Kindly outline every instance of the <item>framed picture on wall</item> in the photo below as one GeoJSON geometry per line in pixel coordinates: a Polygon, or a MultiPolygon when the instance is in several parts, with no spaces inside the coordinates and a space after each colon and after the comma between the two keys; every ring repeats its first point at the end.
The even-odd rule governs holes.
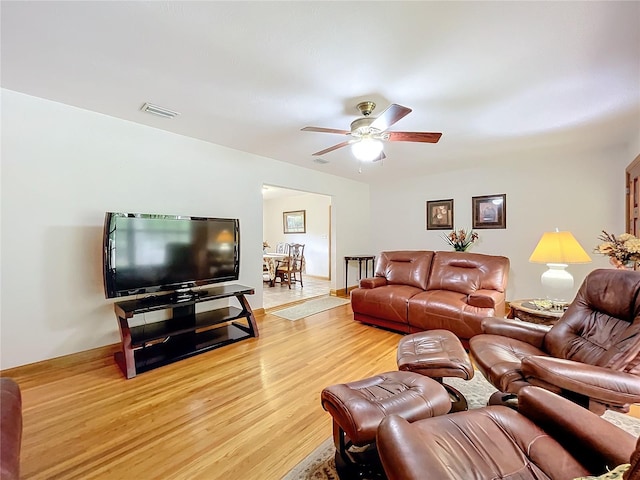
{"type": "Polygon", "coordinates": [[[448,200],[426,201],[426,220],[427,230],[448,230],[453,229],[453,199],[446,199],[448,200]]]}
{"type": "Polygon", "coordinates": [[[285,234],[292,233],[306,233],[306,210],[299,210],[297,211],[283,212],[283,230],[285,234]]]}
{"type": "Polygon", "coordinates": [[[492,195],[472,197],[473,229],[506,229],[506,194],[499,194],[497,195],[492,195]]]}

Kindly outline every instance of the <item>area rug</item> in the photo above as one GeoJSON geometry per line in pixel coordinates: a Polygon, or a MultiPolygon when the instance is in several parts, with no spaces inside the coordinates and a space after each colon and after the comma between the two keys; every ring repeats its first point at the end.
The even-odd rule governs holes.
{"type": "MultiPolygon", "coordinates": [[[[339,480],[335,467],[334,453],[335,451],[332,438],[328,438],[283,478],[283,480],[339,480]]],[[[468,402],[469,408],[479,408],[485,406],[488,399],[496,390],[480,373],[476,372],[473,379],[466,381],[456,378],[447,378],[446,382],[464,394],[468,402]]],[[[640,436],[640,419],[608,410],[602,417],[637,437],[640,436]]]]}
{"type": "Polygon", "coordinates": [[[327,296],[310,300],[291,307],[269,313],[288,320],[293,321],[333,308],[350,303],[351,302],[347,299],[331,296],[327,296]]]}

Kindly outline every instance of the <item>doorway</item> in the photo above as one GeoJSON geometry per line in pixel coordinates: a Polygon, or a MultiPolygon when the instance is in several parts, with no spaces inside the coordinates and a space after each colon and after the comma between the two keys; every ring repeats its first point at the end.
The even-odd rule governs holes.
{"type": "Polygon", "coordinates": [[[636,236],[640,234],[640,229],[639,220],[640,214],[639,210],[640,194],[640,154],[626,169],[626,232],[630,233],[636,236]]]}
{"type": "Polygon", "coordinates": [[[265,247],[267,252],[275,252],[277,243],[299,243],[304,244],[305,267],[303,273],[303,287],[299,284],[292,285],[290,289],[277,280],[272,287],[268,282],[263,282],[263,305],[265,310],[311,298],[330,294],[331,287],[331,197],[326,195],[296,190],[270,185],[263,185],[263,241],[269,246],[265,247]],[[292,212],[304,212],[304,227],[292,233],[285,233],[284,224],[284,215],[292,212]]]}

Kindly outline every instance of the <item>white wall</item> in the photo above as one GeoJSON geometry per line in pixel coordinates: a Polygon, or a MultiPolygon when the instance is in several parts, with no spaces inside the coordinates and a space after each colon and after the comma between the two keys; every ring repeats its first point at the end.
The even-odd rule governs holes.
{"type": "MultiPolygon", "coordinates": [[[[1,204],[0,365],[2,369],[89,349],[119,341],[111,300],[105,300],[102,286],[101,247],[104,212],[109,210],[184,214],[240,218],[242,236],[240,283],[254,287],[257,293],[249,298],[253,308],[262,307],[262,184],[268,184],[331,196],[332,209],[332,289],[344,287],[344,256],[394,249],[448,249],[438,232],[425,230],[425,200],[454,198],[456,227],[471,226],[471,196],[507,193],[507,230],[480,230],[481,238],[471,251],[509,256],[512,267],[507,299],[541,296],[539,277],[546,267],[528,263],[528,258],[542,232],[558,227],[572,231],[588,252],[595,246],[600,229],[618,233],[624,230],[624,169],[639,152],[640,138],[629,145],[603,152],[586,152],[580,155],[549,151],[529,152],[480,163],[477,169],[451,172],[387,183],[377,187],[325,174],[7,90],[2,90],[2,151],[1,204]]],[[[570,266],[578,284],[593,267],[610,267],[605,258],[594,255],[592,264],[570,266]]],[[[350,266],[350,284],[357,277],[357,264],[350,266]]]]}
{"type": "Polygon", "coordinates": [[[330,226],[329,228],[331,198],[324,195],[301,193],[303,194],[265,200],[263,204],[263,237],[271,247],[268,251],[275,251],[276,243],[300,243],[305,245],[304,253],[306,268],[305,273],[313,276],[329,278],[330,226]],[[283,212],[305,210],[306,224],[306,233],[297,233],[283,234],[283,212]]]}
{"type": "Polygon", "coordinates": [[[575,279],[574,293],[588,272],[596,268],[610,268],[607,258],[590,253],[598,242],[597,237],[602,229],[615,233],[623,233],[625,226],[625,166],[633,160],[628,153],[628,146],[604,152],[592,152],[571,156],[566,153],[544,151],[523,153],[500,162],[480,162],[476,169],[436,174],[372,188],[372,232],[375,232],[374,247],[377,251],[399,249],[452,250],[442,237],[443,231],[426,230],[426,201],[454,198],[454,227],[470,229],[472,225],[472,196],[506,193],[507,229],[477,230],[481,238],[470,248],[471,252],[501,255],[510,257],[511,265],[507,300],[542,297],[540,276],[546,269],[546,265],[529,263],[528,259],[543,232],[557,228],[571,231],[594,261],[589,264],[568,266],[575,279]]]}
{"type": "Polygon", "coordinates": [[[369,187],[365,184],[325,174],[61,104],[2,89],[2,167],[0,324],[1,332],[0,368],[4,369],[118,342],[119,338],[111,300],[105,300],[102,286],[101,251],[103,221],[105,211],[126,211],[240,218],[241,231],[241,266],[239,283],[254,287],[257,293],[248,299],[254,308],[262,308],[262,185],[266,183],[329,195],[333,203],[333,269],[343,272],[341,259],[355,249],[369,249],[369,238],[357,233],[369,230],[369,187]]]}

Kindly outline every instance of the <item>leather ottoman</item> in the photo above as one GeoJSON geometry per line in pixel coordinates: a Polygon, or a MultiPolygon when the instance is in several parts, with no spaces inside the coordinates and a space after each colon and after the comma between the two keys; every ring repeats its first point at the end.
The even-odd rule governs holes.
{"type": "Polygon", "coordinates": [[[449,330],[431,330],[405,336],[399,342],[397,352],[397,363],[399,370],[414,372],[431,378],[442,384],[451,395],[452,405],[451,411],[467,410],[468,406],[464,395],[452,386],[443,383],[443,377],[455,377],[470,380],[475,373],[469,357],[458,337],[449,330]]]}
{"type": "Polygon", "coordinates": [[[324,409],[330,413],[333,419],[333,436],[336,449],[336,465],[339,473],[353,472],[370,473],[380,467],[375,448],[375,440],[378,426],[385,416],[393,414],[398,415],[410,422],[448,413],[451,407],[450,397],[446,389],[438,382],[417,373],[409,372],[393,371],[345,384],[338,384],[327,387],[321,392],[321,402],[324,409]],[[368,448],[351,448],[355,446],[368,448]]]}

